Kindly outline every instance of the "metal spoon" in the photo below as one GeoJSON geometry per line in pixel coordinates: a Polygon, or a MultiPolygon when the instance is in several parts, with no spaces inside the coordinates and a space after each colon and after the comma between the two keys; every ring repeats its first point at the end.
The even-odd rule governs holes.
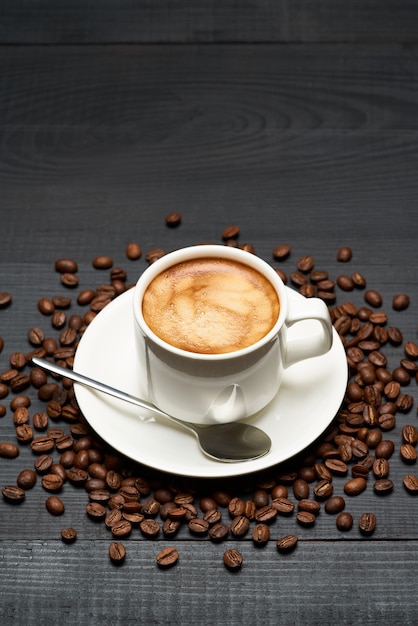
{"type": "Polygon", "coordinates": [[[167,414],[157,408],[153,404],[71,370],[60,366],[47,360],[37,357],[33,357],[31,362],[42,368],[79,383],[141,407],[159,416],[179,424],[193,433],[197,438],[202,452],[214,459],[227,462],[238,462],[256,459],[265,455],[271,449],[271,440],[266,433],[253,425],[237,422],[200,426],[182,421],[167,414]]]}

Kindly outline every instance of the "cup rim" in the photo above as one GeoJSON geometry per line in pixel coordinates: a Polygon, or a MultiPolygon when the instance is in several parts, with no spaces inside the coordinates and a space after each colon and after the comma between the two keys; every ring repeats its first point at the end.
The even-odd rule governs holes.
{"type": "Polygon", "coordinates": [[[185,358],[207,362],[214,361],[232,360],[253,353],[271,341],[275,339],[286,319],[287,305],[287,297],[284,283],[272,266],[261,258],[251,253],[238,248],[230,247],[220,244],[198,244],[171,251],[151,264],[139,277],[134,287],[134,295],[133,299],[134,317],[136,323],[143,335],[161,348],[172,354],[185,358]],[[224,258],[238,261],[252,267],[260,272],[271,282],[279,297],[280,305],[279,315],[274,325],[266,335],[251,345],[231,352],[223,353],[198,353],[185,350],[172,345],[162,339],[151,330],[144,319],[140,302],[145,291],[152,280],[165,269],[171,266],[193,258],[208,258],[224,258]]]}

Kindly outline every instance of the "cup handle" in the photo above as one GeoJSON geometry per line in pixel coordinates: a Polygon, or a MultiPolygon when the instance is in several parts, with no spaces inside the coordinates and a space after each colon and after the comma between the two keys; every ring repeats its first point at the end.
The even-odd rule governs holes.
{"type": "Polygon", "coordinates": [[[303,300],[289,300],[288,305],[288,311],[285,323],[287,327],[292,327],[295,323],[310,320],[314,320],[318,321],[320,325],[318,334],[307,334],[302,337],[286,340],[285,345],[283,364],[286,368],[301,360],[319,356],[326,353],[331,349],[333,341],[333,329],[331,319],[326,305],[324,301],[318,298],[306,298],[303,300]]]}

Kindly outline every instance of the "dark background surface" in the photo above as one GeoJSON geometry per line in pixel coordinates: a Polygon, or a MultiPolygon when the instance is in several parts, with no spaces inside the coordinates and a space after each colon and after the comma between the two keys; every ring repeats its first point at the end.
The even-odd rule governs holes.
{"type": "MultiPolygon", "coordinates": [[[[28,351],[27,330],[36,324],[50,330],[49,321],[36,310],[39,297],[66,293],[53,266],[58,257],[73,257],[79,264],[80,289],[103,283],[105,275],[92,268],[92,258],[107,253],[128,272],[128,281],[133,283],[147,265],[146,252],[157,247],[167,250],[204,241],[222,243],[221,230],[232,223],[241,226],[240,243],[253,243],[256,253],[277,267],[271,252],[279,243],[290,243],[293,253],[281,267],[290,273],[302,255],[313,254],[318,269],[327,268],[332,276],[359,270],[382,295],[391,324],[401,327],[405,340],[417,341],[418,277],[416,248],[418,231],[417,3],[413,2],[267,2],[177,3],[4,1],[0,7],[0,291],[13,293],[13,305],[0,311],[0,334],[5,344],[0,357],[0,371],[7,370],[12,351],[28,351]],[[394,293],[408,292],[412,305],[400,314],[390,307],[394,293]],[[128,261],[124,247],[135,240],[144,248],[140,261],[128,261]],[[335,260],[340,245],[352,246],[354,256],[348,267],[335,260]],[[167,228],[164,217],[174,210],[184,215],[179,229],[167,228]]],[[[417,388],[414,380],[405,391],[416,399],[411,413],[399,416],[396,428],[388,434],[396,446],[391,466],[394,493],[383,498],[374,495],[370,477],[367,491],[346,503],[356,522],[363,511],[375,511],[379,525],[371,538],[363,538],[355,527],[345,535],[336,530],[334,517],[322,512],[313,528],[304,529],[291,517],[276,520],[268,546],[255,549],[250,536],[218,545],[192,537],[185,528],[174,541],[181,558],[173,570],[160,571],[154,557],[168,542],[143,540],[138,530],[126,541],[127,559],[120,569],[109,563],[110,531],[86,518],[86,493],[65,485],[65,515],[57,519],[46,513],[40,480],[20,507],[0,501],[0,616],[4,624],[188,623],[355,624],[416,624],[418,619],[417,582],[417,499],[405,492],[401,477],[417,470],[399,460],[402,425],[416,422],[417,388]],[[233,575],[222,566],[223,550],[233,546],[243,552],[244,567],[233,575]],[[290,532],[300,536],[296,551],[286,556],[278,555],[274,540],[290,532]],[[78,540],[70,547],[62,543],[59,530],[66,525],[78,528],[78,540]]],[[[23,446],[17,460],[0,459],[0,485],[13,484],[20,470],[33,465],[34,455],[23,446]]],[[[12,411],[0,420],[0,440],[15,440],[12,411]]],[[[361,290],[347,294],[337,289],[337,304],[349,300],[360,306],[364,303],[361,290]]],[[[391,367],[397,367],[403,349],[385,348],[391,367]]],[[[238,488],[242,495],[263,477],[254,476],[238,488]]],[[[197,496],[208,493],[210,487],[200,480],[197,496]]],[[[335,493],[342,493],[343,479],[335,478],[335,493]]],[[[33,390],[31,412],[41,406],[33,390]]],[[[8,406],[13,394],[1,401],[8,406]]]]}

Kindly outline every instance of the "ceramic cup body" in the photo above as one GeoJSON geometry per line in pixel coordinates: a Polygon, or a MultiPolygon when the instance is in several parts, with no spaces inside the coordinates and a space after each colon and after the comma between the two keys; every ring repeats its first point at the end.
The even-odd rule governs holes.
{"type": "Polygon", "coordinates": [[[315,298],[305,299],[300,298],[296,304],[289,301],[286,287],[272,267],[256,255],[223,245],[200,245],[185,248],[169,253],[148,267],[140,277],[134,289],[133,305],[134,309],[135,338],[138,357],[138,391],[146,396],[160,409],[181,420],[198,424],[221,423],[236,421],[252,415],[266,406],[278,392],[285,368],[300,360],[324,354],[331,348],[333,335],[331,321],[324,301],[315,298]],[[280,304],[280,310],[276,323],[263,338],[250,346],[233,352],[218,354],[201,354],[176,348],[158,337],[148,326],[142,313],[142,302],[145,291],[154,278],[169,267],[188,260],[202,258],[220,258],[239,262],[249,266],[264,275],[275,288],[280,304]],[[293,324],[308,319],[318,320],[318,333],[292,341],[288,341],[287,330],[293,324]]]}

